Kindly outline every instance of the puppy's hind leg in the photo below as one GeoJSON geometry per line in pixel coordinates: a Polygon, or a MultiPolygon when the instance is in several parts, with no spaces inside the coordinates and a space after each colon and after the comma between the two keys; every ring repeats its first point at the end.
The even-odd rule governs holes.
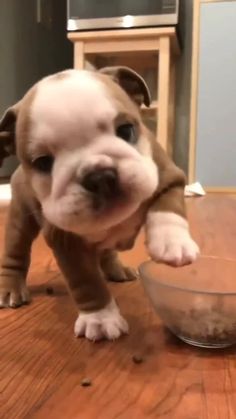
{"type": "Polygon", "coordinates": [[[30,255],[32,242],[39,232],[39,227],[30,210],[22,200],[22,195],[16,192],[13,187],[13,197],[10,205],[5,236],[5,245],[3,257],[1,261],[0,278],[0,308],[10,307],[15,308],[27,303],[30,301],[30,297],[29,292],[26,286],[26,278],[30,262],[30,255]]]}
{"type": "Polygon", "coordinates": [[[136,279],[137,279],[137,274],[135,270],[129,267],[123,266],[118,257],[117,253],[114,251],[107,250],[102,254],[101,259],[101,266],[107,280],[111,281],[112,282],[123,282],[132,281],[136,279]]]}

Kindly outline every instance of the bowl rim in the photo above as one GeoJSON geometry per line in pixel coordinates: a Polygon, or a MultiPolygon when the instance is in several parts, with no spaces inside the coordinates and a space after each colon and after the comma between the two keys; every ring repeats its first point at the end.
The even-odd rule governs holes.
{"type": "MultiPolygon", "coordinates": [[[[157,277],[155,279],[159,286],[166,288],[182,291],[195,294],[201,294],[215,296],[236,296],[236,291],[231,292],[227,291],[212,291],[198,290],[194,288],[187,288],[183,286],[174,285],[163,282],[157,277]]],[[[147,265],[154,264],[158,265],[159,264],[152,260],[147,260],[143,262],[138,266],[138,272],[140,276],[141,281],[146,281],[144,280],[148,279],[146,273],[145,274],[145,269],[147,265]]],[[[215,257],[204,255],[206,256],[202,256],[199,258],[206,259],[216,259],[223,260],[236,263],[236,259],[225,258],[221,257],[215,257]]]]}

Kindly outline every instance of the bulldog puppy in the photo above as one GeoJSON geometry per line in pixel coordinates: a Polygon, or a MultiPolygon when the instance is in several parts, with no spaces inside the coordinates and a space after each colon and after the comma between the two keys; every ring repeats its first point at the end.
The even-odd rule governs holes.
{"type": "Polygon", "coordinates": [[[47,243],[52,249],[79,312],[74,328],[76,336],[84,336],[94,341],[104,338],[115,339],[128,331],[128,327],[108,289],[105,279],[123,280],[132,278],[131,271],[122,267],[118,260],[116,251],[131,248],[142,225],[146,225],[146,240],[147,248],[152,259],[178,266],[190,263],[197,257],[198,247],[190,236],[185,211],[184,196],[185,176],[168,157],[142,122],[139,109],[142,103],[149,107],[150,96],[147,86],[142,78],[131,69],[124,67],[110,67],[97,72],[69,70],[45,78],[30,89],[20,102],[6,111],[0,123],[0,162],[7,156],[15,151],[21,163],[12,178],[12,198],[6,230],[5,251],[1,262],[0,283],[0,307],[17,307],[29,302],[30,298],[26,285],[26,278],[29,266],[32,243],[41,229],[47,243]]]}

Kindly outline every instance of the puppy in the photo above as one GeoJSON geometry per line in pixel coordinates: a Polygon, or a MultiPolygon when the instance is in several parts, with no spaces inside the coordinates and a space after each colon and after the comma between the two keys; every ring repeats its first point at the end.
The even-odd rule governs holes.
{"type": "Polygon", "coordinates": [[[185,212],[184,197],[185,176],[168,157],[142,122],[139,109],[142,104],[149,106],[150,96],[147,86],[142,78],[131,69],[124,67],[110,67],[97,72],[69,70],[45,78],[30,89],[20,102],[6,111],[0,123],[0,161],[15,151],[21,163],[12,178],[12,198],[6,230],[5,251],[1,262],[0,283],[0,307],[17,307],[29,301],[30,297],[26,285],[26,278],[30,262],[31,245],[41,229],[47,243],[52,249],[58,264],[66,280],[70,292],[79,310],[79,315],[75,324],[75,334],[95,341],[102,338],[115,339],[128,331],[128,327],[106,285],[106,279],[122,280],[129,279],[131,273],[119,263],[116,251],[131,248],[142,225],[145,224],[147,248],[152,259],[178,266],[193,262],[198,255],[198,247],[190,236],[185,212]]]}

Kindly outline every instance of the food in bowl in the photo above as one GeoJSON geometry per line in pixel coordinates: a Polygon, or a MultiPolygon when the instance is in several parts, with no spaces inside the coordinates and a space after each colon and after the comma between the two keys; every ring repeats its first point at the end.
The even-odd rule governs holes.
{"type": "Polygon", "coordinates": [[[142,283],[147,294],[150,299],[155,310],[165,325],[177,336],[184,341],[192,345],[210,348],[221,348],[230,346],[236,343],[236,260],[223,259],[212,257],[201,257],[194,264],[179,268],[170,267],[150,261],[143,263],[139,269],[142,283]]]}

